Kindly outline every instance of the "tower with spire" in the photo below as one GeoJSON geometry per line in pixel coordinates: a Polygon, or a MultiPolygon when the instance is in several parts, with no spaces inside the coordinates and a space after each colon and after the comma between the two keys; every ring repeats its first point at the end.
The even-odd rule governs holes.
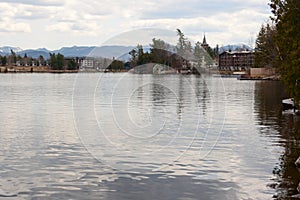
{"type": "Polygon", "coordinates": [[[207,51],[209,47],[209,45],[207,43],[205,33],[204,34],[203,41],[201,45],[202,49],[203,48],[207,51]]]}

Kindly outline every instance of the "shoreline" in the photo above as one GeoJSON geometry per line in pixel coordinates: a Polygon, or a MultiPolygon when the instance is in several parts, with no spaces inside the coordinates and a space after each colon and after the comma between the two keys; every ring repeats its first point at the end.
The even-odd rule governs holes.
{"type": "Polygon", "coordinates": [[[66,70],[68,69],[60,70],[55,70],[49,69],[49,66],[0,66],[0,74],[4,74],[21,73],[122,73],[130,71],[128,70],[115,70],[105,71],[101,71],[94,69],[88,69],[82,70],[78,69],[74,70],[66,70]]]}
{"type": "Polygon", "coordinates": [[[53,70],[48,68],[50,67],[46,66],[1,66],[0,69],[0,73],[35,73],[76,73],[80,70],[53,70]]]}
{"type": "MultiPolygon", "coordinates": [[[[18,73],[22,74],[29,73],[45,73],[54,74],[75,73],[126,73],[130,71],[131,70],[116,70],[102,71],[94,69],[89,69],[79,70],[81,69],[73,70],[66,70],[68,69],[60,70],[55,70],[49,69],[49,66],[0,66],[0,74],[9,74],[18,73]]],[[[208,72],[208,74],[215,75],[219,76],[223,78],[236,78],[241,81],[280,81],[280,76],[277,75],[260,77],[256,76],[242,75],[241,76],[235,75],[231,72],[227,71],[221,71],[213,70],[208,72]]]]}

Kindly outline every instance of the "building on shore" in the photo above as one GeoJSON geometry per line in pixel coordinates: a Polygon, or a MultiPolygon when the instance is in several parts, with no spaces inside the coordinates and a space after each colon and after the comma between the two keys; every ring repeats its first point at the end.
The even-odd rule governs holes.
{"type": "Polygon", "coordinates": [[[242,50],[244,51],[224,51],[223,53],[219,54],[219,70],[232,71],[239,71],[248,70],[254,66],[254,52],[252,51],[242,50]]]}
{"type": "Polygon", "coordinates": [[[110,59],[111,58],[104,58],[98,57],[100,58],[88,57],[81,57],[77,59],[79,60],[78,61],[79,69],[82,71],[103,71],[103,72],[108,70],[109,66],[111,65],[114,60],[114,58],[110,59]]]}
{"type": "Polygon", "coordinates": [[[80,69],[85,69],[83,68],[92,69],[94,68],[94,58],[84,57],[85,58],[81,58],[80,61],[80,69]]]}
{"type": "Polygon", "coordinates": [[[264,68],[251,68],[250,71],[250,76],[253,77],[257,78],[268,77],[273,77],[279,79],[279,77],[276,73],[275,68],[270,67],[266,67],[264,68]]]}

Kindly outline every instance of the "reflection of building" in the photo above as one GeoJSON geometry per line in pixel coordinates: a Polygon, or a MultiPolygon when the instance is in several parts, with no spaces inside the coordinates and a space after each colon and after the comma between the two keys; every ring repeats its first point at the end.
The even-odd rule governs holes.
{"type": "Polygon", "coordinates": [[[254,64],[254,53],[251,51],[225,51],[219,55],[219,66],[220,70],[233,70],[231,71],[238,70],[246,70],[252,68],[254,64]]]}

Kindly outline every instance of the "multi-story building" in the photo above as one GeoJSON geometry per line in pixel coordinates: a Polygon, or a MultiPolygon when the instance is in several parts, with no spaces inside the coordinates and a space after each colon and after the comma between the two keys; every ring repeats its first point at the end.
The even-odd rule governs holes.
{"type": "Polygon", "coordinates": [[[80,66],[81,70],[83,68],[94,68],[94,58],[90,58],[86,57],[87,58],[82,58],[80,61],[80,66]]]}
{"type": "Polygon", "coordinates": [[[239,71],[243,70],[247,70],[253,67],[254,65],[254,52],[250,51],[225,51],[219,55],[219,69],[222,70],[239,71]]]}

